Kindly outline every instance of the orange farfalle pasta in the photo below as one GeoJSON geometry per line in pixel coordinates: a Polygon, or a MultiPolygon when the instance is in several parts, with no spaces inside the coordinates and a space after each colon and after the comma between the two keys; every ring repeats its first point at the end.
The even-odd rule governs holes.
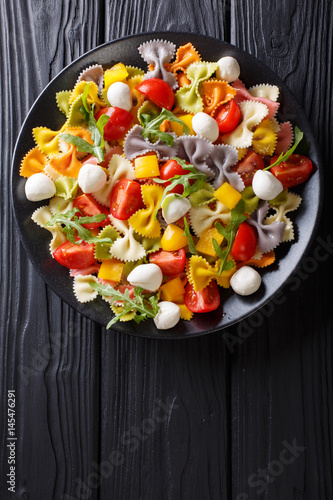
{"type": "Polygon", "coordinates": [[[274,250],[270,250],[272,251],[263,254],[260,259],[255,259],[253,258],[246,262],[239,264],[238,263],[238,267],[241,267],[245,265],[254,266],[259,268],[263,268],[268,266],[274,263],[275,261],[275,254],[274,250]]]}
{"type": "Polygon", "coordinates": [[[77,178],[82,165],[81,161],[78,160],[77,155],[77,149],[75,145],[69,144],[69,148],[67,152],[56,155],[51,157],[49,161],[49,165],[55,170],[61,174],[65,176],[73,178],[77,178]]]}
{"type": "Polygon", "coordinates": [[[190,64],[201,61],[201,57],[197,51],[191,43],[187,44],[179,47],[176,54],[176,60],[172,63],[165,64],[165,68],[172,73],[183,72],[183,74],[190,64]]]}
{"type": "Polygon", "coordinates": [[[20,172],[20,176],[28,178],[34,174],[42,172],[47,163],[48,160],[46,155],[40,151],[39,147],[35,147],[28,152],[23,159],[21,163],[20,172]]]}
{"type": "Polygon", "coordinates": [[[204,112],[213,116],[215,115],[219,108],[221,106],[232,99],[236,95],[237,91],[230,85],[226,82],[220,80],[212,79],[202,83],[202,85],[200,93],[203,99],[204,106],[203,110],[204,112]]]}
{"type": "MultiPolygon", "coordinates": [[[[93,141],[92,140],[90,131],[86,129],[82,128],[81,128],[70,127],[65,129],[63,133],[68,134],[82,138],[90,144],[93,145],[93,141]]],[[[71,144],[67,142],[60,137],[59,138],[59,146],[62,153],[66,153],[70,148],[71,144]]],[[[77,152],[77,156],[80,160],[81,159],[88,155],[86,154],[88,153],[81,152],[77,152]]]]}

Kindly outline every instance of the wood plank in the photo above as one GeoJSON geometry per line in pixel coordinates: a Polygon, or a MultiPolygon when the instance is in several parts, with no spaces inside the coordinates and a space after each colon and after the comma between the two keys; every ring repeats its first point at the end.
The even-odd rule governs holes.
{"type": "MultiPolygon", "coordinates": [[[[331,249],[323,247],[322,241],[332,241],[328,218],[328,199],[318,234],[322,239],[316,240],[305,258],[296,277],[283,291],[281,298],[283,304],[272,306],[272,311],[259,327],[252,326],[260,321],[260,312],[233,330],[233,334],[238,336],[241,330],[249,332],[249,338],[236,346],[232,359],[232,437],[233,499],[255,498],[262,490],[269,499],[332,498],[332,352],[331,348],[332,314],[330,305],[332,268],[331,249]],[[293,452],[283,452],[293,443],[306,449],[293,452]],[[284,456],[291,460],[283,464],[284,456]]],[[[274,70],[289,86],[309,117],[321,147],[325,165],[332,156],[332,144],[329,138],[328,115],[324,110],[332,99],[332,27],[326,23],[332,15],[332,6],[325,2],[264,2],[244,1],[232,2],[231,21],[231,42],[256,56],[274,70]]]]}
{"type": "Polygon", "coordinates": [[[85,1],[67,2],[7,2],[0,0],[2,70],[1,75],[2,105],[1,142],[2,160],[5,167],[1,169],[1,281],[4,292],[0,296],[1,334],[1,392],[5,398],[1,398],[1,481],[0,498],[7,498],[6,475],[8,471],[6,441],[7,433],[6,420],[2,418],[7,414],[7,390],[16,389],[16,490],[17,498],[60,498],[75,491],[77,478],[84,477],[91,471],[91,464],[98,454],[99,382],[99,327],[79,316],[49,290],[30,263],[19,241],[10,206],[10,168],[11,152],[21,124],[34,100],[50,79],[72,60],[99,42],[98,4],[85,1]]]}

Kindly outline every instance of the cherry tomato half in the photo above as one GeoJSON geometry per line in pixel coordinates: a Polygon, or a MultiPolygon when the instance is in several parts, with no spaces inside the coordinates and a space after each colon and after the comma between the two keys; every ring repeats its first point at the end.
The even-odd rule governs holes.
{"type": "MultiPolygon", "coordinates": [[[[175,176],[178,175],[188,174],[189,172],[190,171],[184,169],[180,166],[176,160],[169,159],[161,168],[160,166],[160,177],[162,180],[166,180],[170,179],[175,176]]],[[[171,193],[175,193],[182,194],[184,189],[183,185],[178,185],[169,192],[171,193]]],[[[165,187],[171,184],[169,183],[171,182],[166,182],[162,185],[165,187]]]]}
{"type": "MultiPolygon", "coordinates": [[[[96,201],[91,194],[83,194],[74,200],[73,206],[79,209],[83,217],[84,216],[93,216],[102,213],[108,216],[109,212],[107,208],[103,206],[96,201]]],[[[87,228],[90,229],[101,227],[108,225],[110,221],[107,217],[100,222],[93,223],[83,224],[82,225],[87,228]]]]}
{"type": "Polygon", "coordinates": [[[125,134],[129,127],[132,121],[133,117],[131,113],[123,109],[116,107],[106,107],[108,108],[103,108],[94,116],[97,121],[101,115],[105,114],[109,116],[109,120],[106,124],[104,128],[104,139],[108,141],[112,141],[116,140],[120,138],[125,134]]]}
{"type": "Polygon", "coordinates": [[[153,78],[144,80],[135,87],[140,92],[151,101],[158,106],[166,109],[170,111],[172,109],[175,99],[174,93],[170,85],[166,82],[158,78],[153,78]]]}
{"type": "MultiPolygon", "coordinates": [[[[282,162],[278,165],[271,168],[272,174],[282,183],[284,188],[289,188],[304,182],[308,179],[312,170],[312,162],[306,157],[302,155],[296,154],[292,154],[287,160],[282,162]]],[[[277,160],[278,156],[274,156],[271,160],[271,164],[277,160]]]]}
{"type": "Polygon", "coordinates": [[[84,241],[79,244],[72,243],[68,241],[58,247],[53,254],[53,257],[62,265],[70,269],[82,269],[90,266],[94,263],[95,259],[94,252],[94,244],[90,244],[84,241]]]}
{"type": "Polygon", "coordinates": [[[122,179],[117,181],[111,192],[110,209],[111,214],[116,218],[120,220],[126,220],[130,218],[137,210],[143,206],[143,203],[140,184],[135,181],[127,179],[122,179]]]}
{"type": "Polygon", "coordinates": [[[231,250],[231,255],[235,260],[245,262],[252,258],[255,253],[257,245],[257,241],[256,234],[254,228],[245,222],[242,222],[239,227],[231,250]]]}
{"type": "Polygon", "coordinates": [[[188,283],[185,288],[184,301],[187,308],[191,311],[195,313],[203,313],[212,311],[218,308],[220,304],[220,296],[218,287],[215,281],[213,279],[209,284],[209,285],[199,292],[195,292],[192,285],[188,283]]]}
{"type": "Polygon", "coordinates": [[[253,151],[251,149],[244,158],[237,164],[233,168],[233,170],[240,174],[245,185],[246,186],[252,185],[253,177],[256,171],[265,167],[264,162],[261,156],[253,151]]]}
{"type": "Polygon", "coordinates": [[[230,100],[230,101],[220,107],[217,114],[216,113],[215,119],[218,124],[220,134],[228,133],[235,129],[239,123],[241,116],[240,108],[235,102],[234,100],[230,100]]]}
{"type": "Polygon", "coordinates": [[[163,274],[168,276],[172,276],[176,275],[180,273],[184,270],[186,261],[186,255],[185,250],[182,248],[177,251],[168,251],[160,250],[149,255],[149,261],[159,266],[163,274]]]}

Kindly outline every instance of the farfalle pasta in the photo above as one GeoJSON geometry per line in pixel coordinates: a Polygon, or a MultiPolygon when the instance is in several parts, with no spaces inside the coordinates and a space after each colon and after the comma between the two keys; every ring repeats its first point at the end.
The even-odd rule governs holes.
{"type": "Polygon", "coordinates": [[[310,160],[293,152],[303,135],[288,122],[280,122],[278,116],[280,89],[265,82],[246,88],[246,73],[233,81],[220,79],[225,58],[205,62],[196,48],[189,42],[179,47],[169,40],[151,40],[138,46],[143,68],[131,67],[124,59],[109,66],[94,64],[80,71],[73,89],[57,91],[55,99],[63,123],[56,131],[41,125],[32,130],[36,146],[21,159],[20,175],[26,179],[26,196],[32,202],[45,202],[31,215],[34,223],[50,232],[50,257],[68,269],[73,281],[73,293],[78,301],[92,308],[99,294],[110,306],[111,325],[116,321],[140,321],[152,317],[158,329],[172,328],[179,319],[190,321],[195,313],[210,312],[220,307],[221,296],[232,291],[240,295],[256,292],[266,268],[278,262],[278,245],[295,240],[294,222],[286,215],[298,208],[302,198],[288,189],[308,179],[312,166],[310,160]],[[238,274],[247,273],[250,268],[254,281],[240,291],[238,274]]]}

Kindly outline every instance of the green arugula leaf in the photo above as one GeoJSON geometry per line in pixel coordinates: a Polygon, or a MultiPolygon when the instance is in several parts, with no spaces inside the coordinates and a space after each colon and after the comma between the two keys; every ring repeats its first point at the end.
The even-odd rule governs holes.
{"type": "Polygon", "coordinates": [[[85,87],[82,96],[82,104],[84,105],[79,108],[88,126],[89,132],[90,130],[93,144],[92,145],[88,142],[81,138],[70,134],[60,134],[59,138],[76,146],[79,152],[87,152],[97,157],[100,164],[104,159],[105,152],[104,145],[105,147],[104,134],[104,128],[109,119],[109,118],[106,114],[102,114],[96,123],[94,115],[94,110],[95,104],[93,104],[91,109],[87,99],[90,85],[89,82],[85,87]]]}
{"type": "Polygon", "coordinates": [[[157,212],[169,192],[174,189],[175,186],[180,185],[184,186],[184,192],[180,195],[176,193],[176,197],[181,197],[179,198],[187,197],[191,194],[201,189],[207,178],[206,174],[197,170],[194,166],[185,162],[185,160],[182,160],[177,157],[170,158],[176,161],[182,168],[190,172],[187,174],[177,175],[167,180],[163,180],[159,178],[152,179],[157,183],[163,184],[164,183],[171,183],[165,188],[160,204],[156,207],[155,216],[155,220],[156,218],[157,212]],[[195,181],[192,185],[190,181],[195,181]]]}
{"type": "Polygon", "coordinates": [[[141,124],[143,128],[142,133],[143,138],[147,138],[149,137],[153,139],[158,138],[165,142],[168,146],[172,146],[175,138],[170,134],[162,131],[158,128],[165,119],[169,120],[177,123],[183,126],[183,134],[187,136],[190,132],[189,128],[182,120],[175,116],[172,112],[167,110],[164,107],[159,115],[142,114],[139,116],[141,124]]]}
{"type": "Polygon", "coordinates": [[[295,141],[293,146],[285,153],[281,153],[278,158],[274,163],[263,169],[264,170],[268,170],[275,166],[279,165],[281,162],[285,161],[292,155],[296,148],[303,138],[304,134],[296,125],[295,130],[295,141]]]}
{"type": "Polygon", "coordinates": [[[244,208],[245,204],[242,198],[238,203],[235,208],[231,210],[231,220],[229,225],[224,226],[223,227],[221,223],[217,222],[214,224],[219,233],[224,236],[228,243],[226,249],[224,250],[221,249],[217,241],[213,237],[213,245],[218,257],[221,259],[221,263],[219,271],[219,275],[225,270],[229,270],[235,266],[233,262],[227,260],[233,245],[236,235],[238,229],[241,223],[245,221],[248,217],[244,215],[244,208]]]}
{"type": "Polygon", "coordinates": [[[105,243],[112,244],[114,241],[109,238],[101,238],[93,236],[89,230],[81,225],[84,224],[88,224],[102,221],[108,216],[102,213],[93,216],[79,217],[77,215],[78,209],[74,208],[63,214],[59,214],[59,207],[57,212],[45,226],[52,226],[57,223],[63,226],[62,230],[66,235],[68,240],[72,243],[79,244],[83,241],[90,243],[105,243]],[[79,240],[75,239],[79,236],[79,240]]]}
{"type": "Polygon", "coordinates": [[[159,309],[157,297],[153,295],[148,298],[143,293],[143,288],[139,287],[134,287],[134,299],[130,298],[128,289],[123,293],[118,290],[116,290],[109,284],[105,285],[93,282],[88,284],[101,295],[107,296],[111,297],[114,301],[121,301],[123,304],[123,310],[112,318],[112,319],[108,324],[106,328],[108,329],[123,316],[131,311],[137,312],[133,318],[137,324],[146,319],[155,317],[159,309]]]}
{"type": "Polygon", "coordinates": [[[190,250],[191,254],[196,255],[198,254],[196,250],[194,242],[187,222],[186,217],[183,218],[184,222],[185,229],[184,231],[184,235],[187,237],[189,250],[190,250]]]}

